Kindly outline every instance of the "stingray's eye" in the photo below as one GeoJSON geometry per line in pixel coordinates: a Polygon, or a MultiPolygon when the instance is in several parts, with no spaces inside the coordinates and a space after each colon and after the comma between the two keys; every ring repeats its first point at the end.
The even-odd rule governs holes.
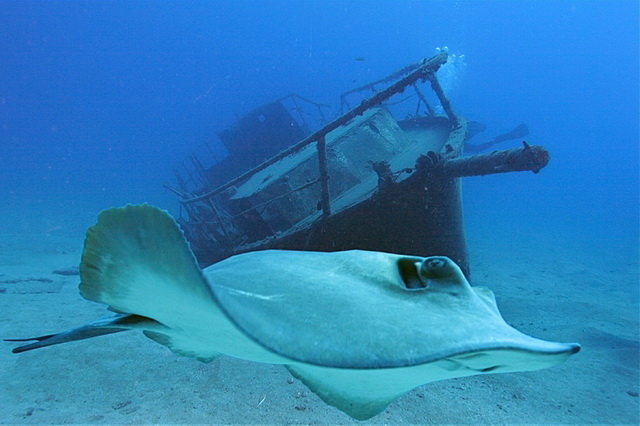
{"type": "Polygon", "coordinates": [[[421,289],[425,288],[428,284],[420,277],[420,270],[421,264],[418,258],[406,257],[408,258],[400,258],[397,264],[399,273],[406,288],[410,290],[421,289]]]}
{"type": "Polygon", "coordinates": [[[425,259],[422,263],[420,267],[420,275],[426,278],[437,278],[446,276],[450,274],[449,259],[445,257],[431,257],[425,259]]]}
{"type": "Polygon", "coordinates": [[[435,256],[433,257],[424,258],[408,257],[399,259],[397,263],[399,273],[406,288],[412,290],[430,288],[437,283],[444,284],[458,281],[449,279],[456,276],[457,267],[453,261],[444,256],[435,256]]]}

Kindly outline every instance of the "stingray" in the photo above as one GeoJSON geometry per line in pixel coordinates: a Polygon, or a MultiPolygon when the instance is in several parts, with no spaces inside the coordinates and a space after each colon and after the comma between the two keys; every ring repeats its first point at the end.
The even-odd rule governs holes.
{"type": "Polygon", "coordinates": [[[414,388],[433,381],[482,374],[537,370],[559,364],[581,348],[577,343],[555,343],[530,337],[509,326],[499,313],[493,293],[485,287],[471,287],[458,266],[446,256],[422,257],[358,250],[328,253],[297,251],[265,250],[237,255],[201,270],[176,222],[164,211],[148,205],[132,205],[103,211],[87,233],[80,268],[80,292],[84,298],[107,305],[116,314],[61,333],[14,341],[36,341],[13,349],[15,353],[127,330],[140,330],[149,338],[167,347],[175,353],[208,362],[223,354],[260,363],[284,364],[290,372],[327,403],[360,420],[370,418],[385,409],[392,401],[414,388]]]}

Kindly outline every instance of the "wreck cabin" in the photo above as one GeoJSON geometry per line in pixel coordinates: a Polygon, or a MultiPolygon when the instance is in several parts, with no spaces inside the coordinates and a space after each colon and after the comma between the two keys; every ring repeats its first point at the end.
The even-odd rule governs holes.
{"type": "Polygon", "coordinates": [[[178,220],[197,258],[203,266],[243,252],[266,249],[326,251],[361,249],[421,256],[446,255],[455,261],[468,276],[469,270],[463,219],[460,177],[527,170],[536,172],[547,164],[548,155],[544,148],[523,143],[525,147],[469,157],[462,156],[467,133],[467,120],[455,114],[437,79],[437,70],[448,61],[445,52],[408,66],[389,76],[341,95],[341,114],[331,122],[325,118],[325,107],[295,95],[284,97],[249,113],[218,135],[230,154],[220,161],[205,161],[202,155],[191,154],[175,171],[177,185],[164,185],[179,196],[181,208],[178,220]],[[352,108],[348,98],[373,92],[352,108]]]}

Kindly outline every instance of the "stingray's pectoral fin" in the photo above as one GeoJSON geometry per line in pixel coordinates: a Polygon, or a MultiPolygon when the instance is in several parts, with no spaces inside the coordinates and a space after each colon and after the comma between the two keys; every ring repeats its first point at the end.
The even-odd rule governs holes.
{"type": "Polygon", "coordinates": [[[389,370],[368,370],[328,368],[306,364],[286,365],[292,375],[300,380],[326,403],[335,407],[357,420],[366,420],[381,412],[392,402],[397,398],[410,390],[414,386],[399,382],[395,380],[394,373],[388,374],[389,370]]]}
{"type": "Polygon", "coordinates": [[[170,330],[164,330],[160,332],[149,330],[145,330],[144,335],[158,343],[167,347],[173,352],[181,356],[189,357],[207,363],[212,361],[221,355],[210,347],[206,342],[199,341],[181,333],[175,333],[170,330]]]}
{"type": "Polygon", "coordinates": [[[130,314],[155,320],[163,328],[143,327],[146,336],[168,347],[177,354],[193,357],[203,361],[209,361],[219,355],[211,346],[210,328],[215,330],[218,323],[228,321],[217,305],[208,283],[204,277],[176,222],[164,211],[148,205],[130,206],[110,209],[100,213],[97,224],[88,230],[80,267],[80,292],[87,299],[108,305],[110,310],[125,314],[130,314]]]}
{"type": "Polygon", "coordinates": [[[49,346],[86,339],[103,335],[110,334],[135,329],[153,329],[160,330],[164,326],[151,319],[136,315],[125,315],[121,314],[111,317],[97,320],[76,328],[55,334],[23,339],[3,339],[8,342],[23,342],[36,341],[29,344],[17,347],[12,350],[13,353],[19,353],[49,346]]]}
{"type": "Polygon", "coordinates": [[[542,341],[525,336],[524,342],[529,342],[529,346],[523,345],[519,348],[486,349],[474,350],[413,365],[385,368],[356,369],[332,367],[308,364],[295,364],[287,365],[288,370],[328,404],[334,406],[357,420],[366,420],[381,412],[396,399],[419,386],[436,381],[481,374],[502,373],[538,370],[559,364],[567,358],[581,349],[578,344],[567,344],[542,341]]]}

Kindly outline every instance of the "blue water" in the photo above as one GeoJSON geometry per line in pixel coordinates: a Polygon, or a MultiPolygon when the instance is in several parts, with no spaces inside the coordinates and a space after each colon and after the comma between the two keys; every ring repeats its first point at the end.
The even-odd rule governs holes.
{"type": "Polygon", "coordinates": [[[338,94],[435,53],[435,47],[448,46],[451,52],[465,55],[466,69],[451,99],[457,112],[487,125],[487,138],[526,121],[531,131],[530,142],[545,145],[553,156],[550,165],[536,179],[516,175],[467,181],[467,204],[492,202],[503,191],[513,197],[524,191],[530,209],[521,214],[553,213],[561,220],[572,215],[571,226],[613,226],[637,238],[638,226],[638,6],[636,1],[472,2],[285,2],[263,1],[229,2],[0,2],[0,59],[3,68],[0,77],[0,188],[8,205],[21,209],[44,204],[64,210],[67,200],[93,200],[96,208],[143,200],[169,207],[173,200],[161,187],[163,181],[173,181],[172,166],[203,142],[216,145],[216,134],[244,112],[291,91],[337,107],[338,94]]]}
{"type": "MultiPolygon", "coordinates": [[[[178,202],[161,184],[175,181],[172,170],[190,153],[208,142],[220,156],[224,152],[215,135],[239,116],[267,102],[292,92],[337,107],[339,93],[386,75],[445,46],[464,62],[451,71],[450,95],[455,112],[488,126],[474,142],[482,142],[525,121],[530,128],[529,143],[543,145],[550,151],[551,163],[537,175],[520,173],[464,179],[464,196],[467,230],[474,247],[491,243],[489,228],[512,232],[514,246],[543,241],[582,250],[589,259],[616,259],[612,252],[637,266],[639,227],[639,6],[637,1],[234,1],[208,2],[178,1],[0,1],[0,211],[14,228],[28,233],[63,228],[80,234],[102,208],[145,201],[176,212],[178,202]]],[[[636,298],[638,283],[612,281],[613,285],[636,298]]],[[[498,148],[518,146],[514,140],[498,148]]]]}

